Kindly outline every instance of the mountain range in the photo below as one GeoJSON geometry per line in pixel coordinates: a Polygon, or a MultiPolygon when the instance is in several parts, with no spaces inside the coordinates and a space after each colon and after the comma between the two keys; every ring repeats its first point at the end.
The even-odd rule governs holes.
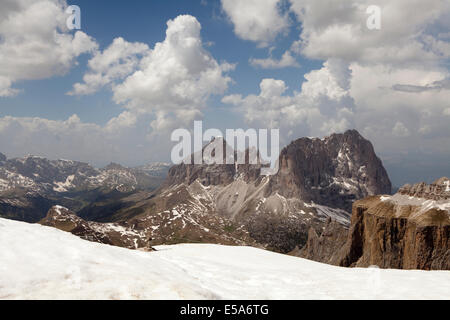
{"type": "MultiPolygon", "coordinates": [[[[66,160],[50,161],[42,158],[30,157],[2,161],[3,176],[10,177],[2,184],[6,186],[0,195],[3,216],[33,222],[37,222],[44,218],[52,205],[64,206],[84,220],[106,223],[116,223],[144,234],[154,245],[177,243],[209,243],[251,245],[287,253],[306,243],[310,227],[321,232],[329,217],[347,229],[350,225],[351,208],[354,201],[371,195],[391,193],[391,183],[380,159],[376,156],[373,145],[354,130],[339,134],[334,134],[323,139],[303,138],[294,141],[281,151],[279,159],[279,172],[272,176],[261,176],[261,164],[226,165],[218,164],[189,165],[182,164],[171,167],[159,188],[154,190],[156,182],[161,182],[168,165],[162,164],[130,169],[114,164],[102,169],[96,169],[86,164],[66,160]],[[38,211],[31,199],[40,196],[42,210],[38,211]],[[37,211],[32,215],[26,215],[33,210],[37,211]]],[[[211,142],[228,147],[225,141],[217,139],[211,142]]]]}
{"type": "Polygon", "coordinates": [[[170,166],[165,163],[155,163],[136,168],[128,168],[113,163],[102,169],[97,169],[86,163],[69,160],[49,160],[45,158],[34,156],[27,156],[22,158],[8,159],[1,153],[0,158],[0,216],[30,222],[36,222],[43,218],[53,205],[62,205],[67,206],[81,215],[85,212],[96,211],[91,207],[97,203],[101,203],[105,210],[114,210],[116,201],[128,195],[141,190],[154,190],[162,183],[170,166]]]}
{"type": "MultiPolygon", "coordinates": [[[[153,246],[183,243],[208,243],[252,246],[346,267],[367,267],[373,264],[385,268],[449,269],[449,181],[445,177],[431,185],[421,184],[402,187],[393,197],[391,182],[371,143],[354,130],[322,138],[303,138],[293,141],[281,151],[279,158],[279,171],[273,176],[260,175],[264,165],[258,160],[256,165],[249,164],[250,150],[245,151],[246,164],[179,164],[171,167],[163,162],[135,168],[126,168],[115,163],[99,170],[85,163],[65,160],[52,161],[32,156],[10,160],[0,156],[0,217],[39,223],[70,232],[86,240],[134,249],[151,250],[153,246]]],[[[223,138],[216,138],[203,148],[213,147],[230,148],[223,138]]]]}

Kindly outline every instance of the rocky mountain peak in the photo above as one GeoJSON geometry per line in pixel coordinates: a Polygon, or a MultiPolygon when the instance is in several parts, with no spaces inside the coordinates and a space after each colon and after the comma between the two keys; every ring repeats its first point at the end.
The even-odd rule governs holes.
{"type": "MultiPolygon", "coordinates": [[[[392,188],[391,183],[381,161],[376,155],[372,144],[361,136],[357,130],[350,130],[342,134],[333,134],[323,139],[315,138],[301,138],[294,141],[282,150],[279,157],[280,171],[274,176],[270,177],[269,193],[277,192],[286,197],[297,197],[309,202],[313,201],[320,204],[328,205],[350,211],[353,201],[374,194],[389,194],[392,188]]],[[[198,179],[205,186],[230,184],[239,177],[243,178],[246,182],[256,182],[261,180],[260,172],[261,164],[251,165],[249,161],[249,149],[245,153],[246,165],[207,165],[181,164],[170,169],[166,186],[184,183],[191,184],[198,179]]],[[[221,136],[213,140],[203,148],[202,153],[215,144],[221,144],[226,149],[231,148],[221,136]]],[[[237,153],[233,152],[234,156],[236,161],[237,153]]],[[[191,155],[193,160],[195,155],[191,155]]]]}
{"type": "Polygon", "coordinates": [[[272,185],[273,189],[279,190],[284,196],[291,197],[295,196],[318,203],[340,208],[350,211],[353,201],[374,194],[389,194],[392,188],[391,183],[381,161],[376,155],[372,144],[361,136],[356,130],[350,130],[342,134],[334,134],[328,137],[321,139],[302,138],[294,141],[281,151],[280,158],[280,172],[274,177],[272,185]]]}
{"type": "Polygon", "coordinates": [[[446,177],[443,177],[439,179],[434,182],[433,184],[437,185],[441,185],[446,186],[446,187],[450,185],[450,179],[446,177]]]}
{"type": "Polygon", "coordinates": [[[172,166],[172,164],[163,162],[154,162],[156,163],[151,163],[135,168],[137,169],[145,172],[152,176],[166,176],[169,170],[172,166]]]}
{"type": "Polygon", "coordinates": [[[0,153],[0,162],[6,161],[7,159],[7,158],[4,154],[0,153]]]}

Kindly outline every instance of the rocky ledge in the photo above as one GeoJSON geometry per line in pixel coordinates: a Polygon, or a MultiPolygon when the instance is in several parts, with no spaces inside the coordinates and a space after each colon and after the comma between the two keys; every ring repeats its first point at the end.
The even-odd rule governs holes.
{"type": "Polygon", "coordinates": [[[329,223],[320,236],[311,231],[307,244],[297,255],[317,261],[348,267],[367,267],[375,265],[381,268],[433,270],[450,270],[450,209],[449,178],[442,178],[430,185],[423,183],[412,186],[405,186],[396,194],[392,196],[372,196],[354,203],[352,213],[351,225],[348,232],[339,225],[329,223]]]}

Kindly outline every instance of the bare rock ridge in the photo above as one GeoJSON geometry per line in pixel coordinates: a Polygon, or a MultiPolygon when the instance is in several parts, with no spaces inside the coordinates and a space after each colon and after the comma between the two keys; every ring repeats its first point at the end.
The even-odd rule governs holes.
{"type": "Polygon", "coordinates": [[[327,229],[320,237],[312,233],[306,245],[298,255],[321,262],[325,262],[346,267],[368,267],[374,265],[385,268],[434,270],[450,270],[450,179],[442,178],[430,185],[422,183],[411,186],[407,185],[400,189],[398,193],[392,196],[372,196],[354,203],[351,226],[344,242],[341,236],[347,232],[342,228],[335,231],[333,237],[339,239],[334,243],[327,240],[327,229]],[[320,247],[323,243],[328,251],[324,253],[325,249],[320,247]]]}
{"type": "MultiPolygon", "coordinates": [[[[390,193],[391,184],[382,163],[376,155],[370,142],[365,139],[356,131],[348,131],[342,134],[334,134],[323,139],[315,139],[303,138],[293,142],[280,153],[280,171],[275,176],[260,176],[261,164],[230,165],[216,164],[181,164],[171,168],[165,183],[157,193],[136,203],[131,207],[119,211],[116,216],[118,221],[126,221],[143,229],[155,239],[166,239],[176,243],[180,241],[201,241],[208,235],[203,230],[214,230],[216,241],[223,241],[225,236],[235,243],[248,243],[249,239],[266,248],[280,252],[286,253],[306,243],[308,231],[312,228],[320,233],[329,217],[348,228],[350,222],[350,212],[353,201],[379,193],[390,193]]],[[[226,142],[222,139],[215,142],[227,147],[226,142]]],[[[246,158],[250,156],[247,149],[246,158]]]]}
{"type": "MultiPolygon", "coordinates": [[[[268,193],[272,194],[276,192],[287,198],[299,198],[306,201],[350,211],[353,201],[373,194],[390,194],[392,186],[386,171],[383,166],[381,160],[377,157],[370,141],[366,140],[355,130],[350,130],[342,134],[334,134],[323,139],[312,138],[302,138],[295,141],[282,150],[279,158],[280,170],[275,176],[271,177],[266,189],[268,193]]],[[[191,165],[181,164],[170,169],[166,182],[166,186],[184,183],[190,184],[197,180],[206,186],[226,185],[232,183],[238,177],[242,177],[245,182],[255,182],[261,180],[260,171],[262,165],[191,165]]]]}
{"type": "MultiPolygon", "coordinates": [[[[240,175],[247,181],[259,179],[260,175],[260,171],[261,165],[243,165],[227,164],[227,155],[236,162],[238,155],[238,153],[233,150],[222,137],[218,138],[214,138],[210,143],[203,147],[202,151],[191,155],[191,163],[194,163],[194,158],[199,154],[202,159],[206,149],[209,148],[220,148],[222,151],[222,157],[220,157],[223,163],[217,164],[215,162],[208,164],[182,164],[173,166],[169,171],[168,175],[163,187],[169,187],[174,185],[185,184],[189,185],[197,181],[201,183],[205,186],[211,186],[226,185],[234,182],[235,178],[240,175]],[[252,174],[248,175],[251,170],[252,174]]],[[[248,157],[249,153],[247,149],[245,153],[246,164],[248,161],[248,157]]],[[[215,150],[213,150],[213,156],[215,156],[215,150]]]]}
{"type": "Polygon", "coordinates": [[[443,177],[431,184],[427,184],[423,182],[418,184],[412,185],[406,185],[399,189],[398,193],[402,195],[407,195],[412,197],[421,198],[429,200],[445,200],[450,198],[450,183],[449,178],[443,177]]]}
{"type": "Polygon", "coordinates": [[[40,224],[56,228],[73,234],[85,240],[132,249],[145,248],[149,250],[152,250],[149,239],[142,233],[122,225],[110,223],[106,223],[88,222],[78,217],[77,215],[66,208],[59,206],[54,206],[49,211],[46,217],[39,222],[40,224]]]}

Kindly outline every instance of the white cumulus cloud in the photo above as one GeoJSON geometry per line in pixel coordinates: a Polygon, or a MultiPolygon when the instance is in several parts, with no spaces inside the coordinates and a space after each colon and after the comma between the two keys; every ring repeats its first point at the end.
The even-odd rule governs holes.
{"type": "Polygon", "coordinates": [[[43,79],[65,74],[76,64],[76,58],[81,54],[93,51],[97,48],[97,43],[90,37],[80,30],[74,33],[67,31],[66,22],[68,16],[65,12],[66,2],[61,0],[4,0],[1,5],[0,24],[0,96],[11,96],[18,93],[19,89],[12,87],[16,81],[43,79]]]}
{"type": "Polygon", "coordinates": [[[223,9],[233,24],[236,35],[245,40],[253,41],[258,43],[262,46],[266,46],[275,39],[277,35],[286,31],[289,25],[289,21],[287,13],[283,13],[281,9],[282,0],[247,0],[243,1],[237,0],[221,0],[223,9]]]}
{"type": "MultiPolygon", "coordinates": [[[[171,146],[169,129],[183,125],[190,126],[193,119],[202,117],[202,112],[207,106],[208,99],[215,94],[223,94],[232,80],[228,74],[235,66],[224,62],[219,64],[204,47],[200,33],[202,27],[194,16],[184,15],[168,21],[165,41],[155,44],[153,48],[143,43],[131,43],[121,38],[117,38],[102,51],[95,47],[82,83],[75,84],[70,94],[77,95],[91,94],[106,86],[111,88],[114,101],[125,109],[121,113],[103,125],[82,121],[76,114],[66,120],[51,120],[42,118],[16,117],[7,116],[0,118],[0,143],[3,152],[10,156],[19,156],[30,153],[53,158],[64,158],[87,161],[100,165],[113,161],[129,164],[141,164],[147,161],[168,160],[171,146]]],[[[9,78],[0,77],[0,92],[9,86],[9,78]]],[[[72,40],[74,47],[78,43],[77,33],[72,40]]]]}
{"type": "Polygon", "coordinates": [[[200,32],[202,27],[195,17],[187,15],[183,15],[168,21],[165,41],[156,44],[154,48],[143,57],[136,71],[130,75],[122,82],[113,87],[114,101],[119,104],[123,104],[127,109],[135,113],[152,113],[156,118],[152,123],[153,129],[162,130],[172,128],[177,125],[189,123],[201,114],[201,110],[206,107],[206,103],[209,97],[215,94],[223,94],[232,80],[226,73],[235,67],[227,63],[218,63],[203,46],[200,32]]]}
{"type": "Polygon", "coordinates": [[[272,57],[261,59],[251,58],[249,61],[251,65],[265,69],[275,69],[291,67],[300,67],[300,66],[296,59],[292,54],[290,51],[286,51],[282,56],[281,58],[277,60],[272,57]]]}
{"type": "Polygon", "coordinates": [[[223,98],[223,102],[234,106],[236,112],[243,114],[248,123],[255,126],[265,128],[280,128],[285,139],[311,134],[322,136],[332,132],[339,132],[351,128],[353,121],[353,102],[349,95],[348,80],[349,72],[341,61],[333,60],[325,63],[322,69],[313,71],[305,75],[306,80],[302,85],[301,90],[295,92],[291,95],[286,94],[287,86],[283,80],[265,79],[261,81],[259,95],[249,95],[245,97],[238,95],[230,95],[223,98]]]}
{"type": "Polygon", "coordinates": [[[299,45],[299,51],[306,56],[311,58],[328,59],[332,57],[353,61],[372,64],[386,63],[399,65],[410,64],[433,64],[438,60],[450,56],[450,51],[447,43],[438,39],[438,34],[432,31],[435,26],[445,22],[448,17],[450,3],[445,0],[431,0],[426,2],[419,0],[380,0],[375,3],[371,0],[349,1],[339,1],[327,0],[323,1],[305,0],[290,0],[292,4],[291,10],[296,14],[302,26],[299,45]],[[367,20],[370,16],[365,12],[370,5],[377,5],[381,10],[381,17],[382,25],[381,30],[370,30],[367,26],[367,20]]]}
{"type": "Polygon", "coordinates": [[[117,81],[123,79],[136,70],[142,56],[150,53],[149,47],[143,43],[130,43],[120,37],[113,40],[112,44],[103,51],[96,51],[92,58],[88,62],[89,71],[83,77],[84,83],[78,83],[74,84],[73,91],[69,92],[70,95],[85,95],[94,93],[103,87],[109,84],[113,84],[117,81]]]}

